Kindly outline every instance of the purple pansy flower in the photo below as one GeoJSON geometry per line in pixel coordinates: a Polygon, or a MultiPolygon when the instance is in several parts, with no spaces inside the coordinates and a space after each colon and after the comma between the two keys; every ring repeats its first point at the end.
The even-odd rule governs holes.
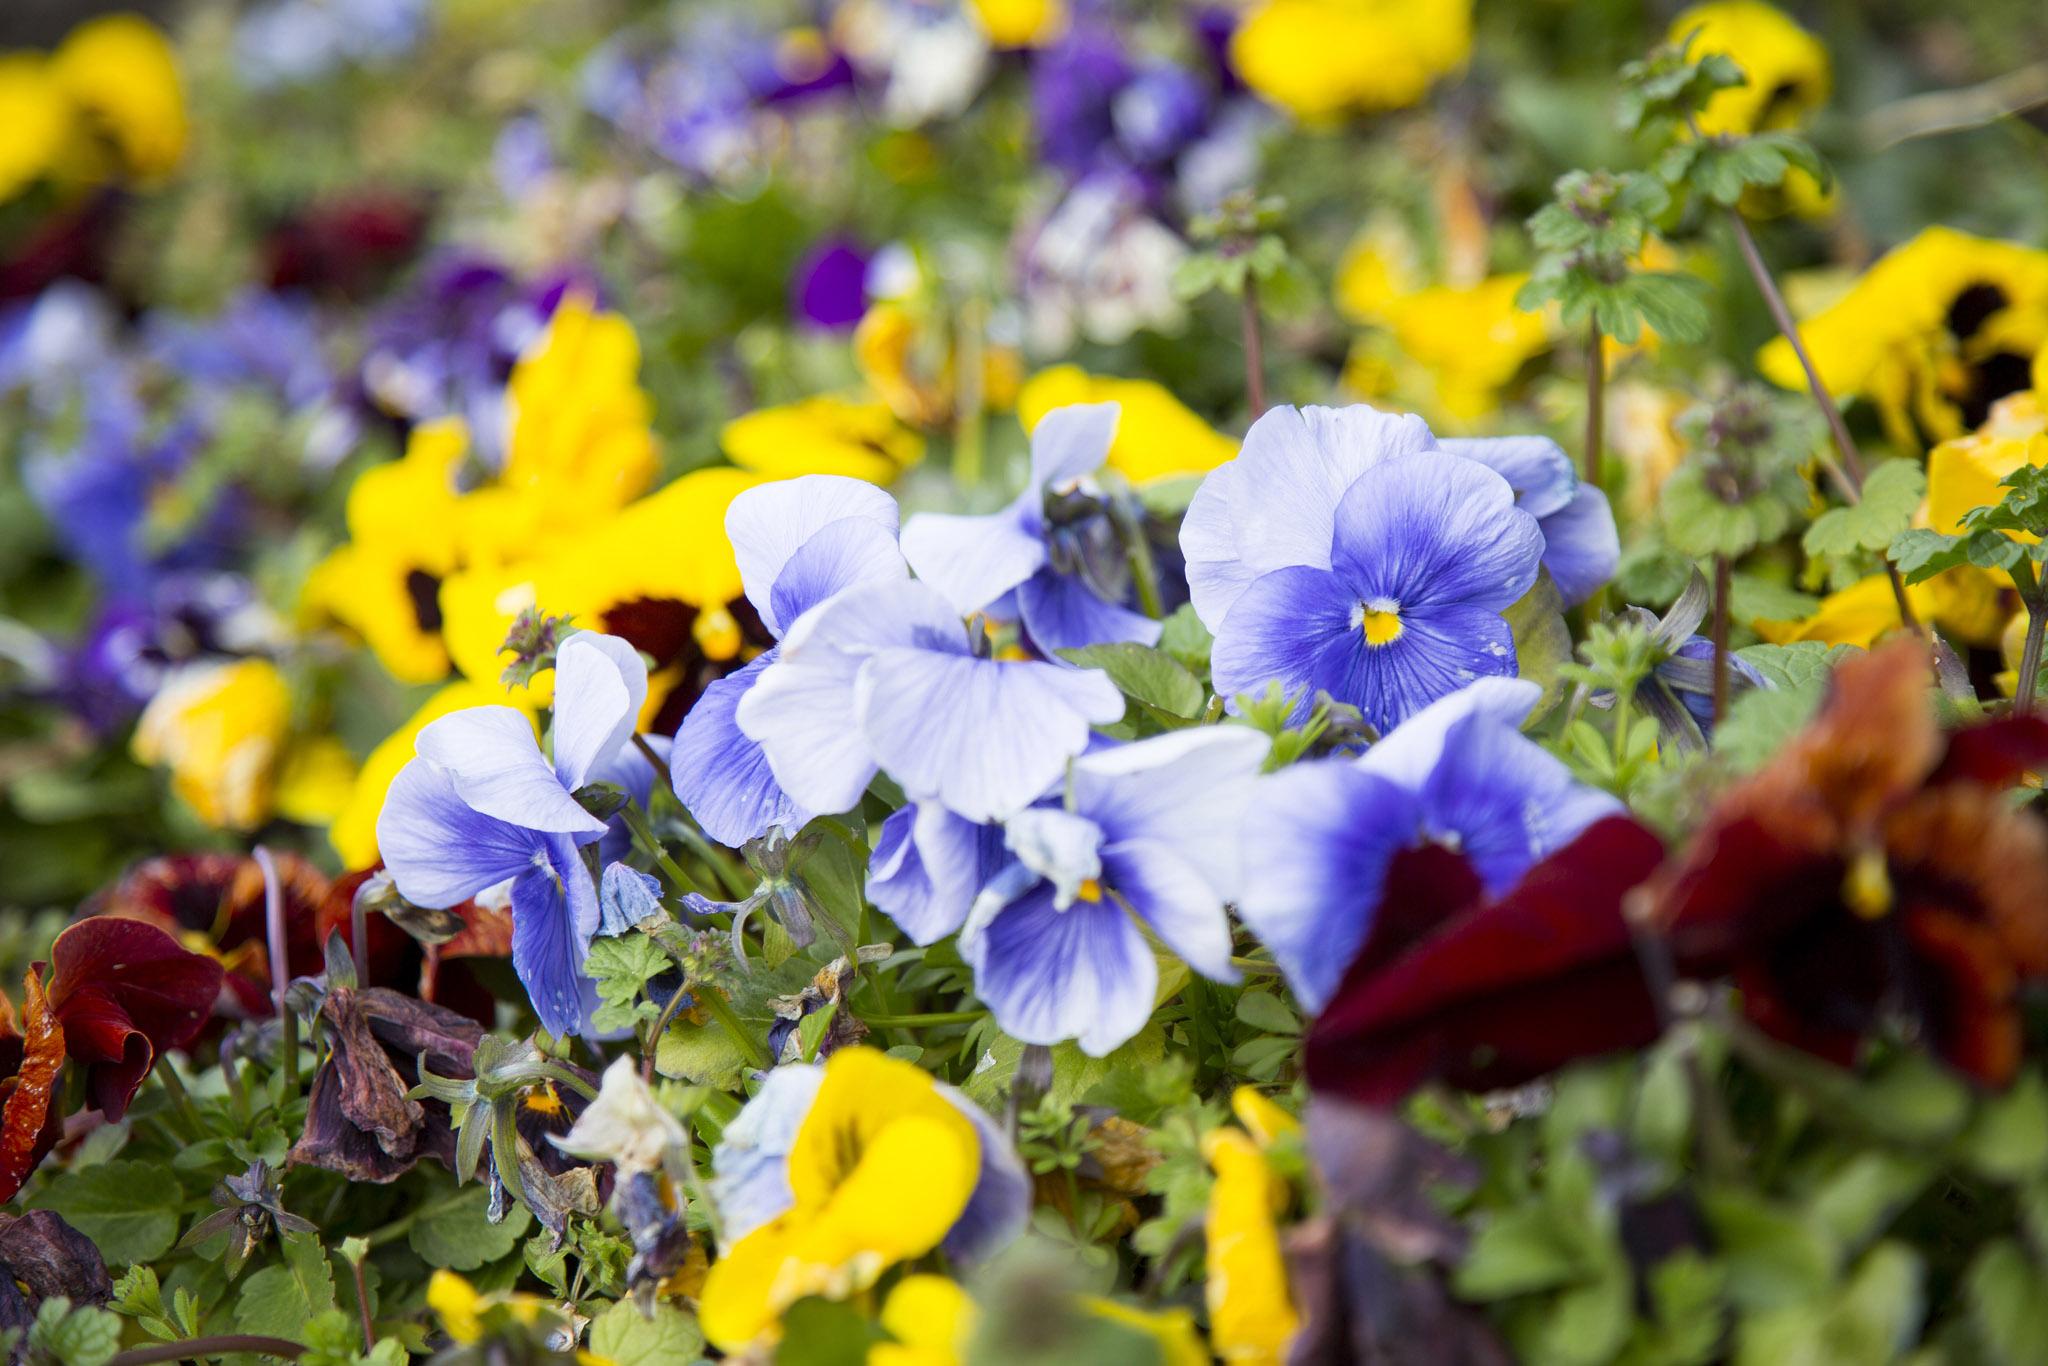
{"type": "Polygon", "coordinates": [[[1091,1055],[1103,1056],[1137,1033],[1152,1013],[1158,968],[1139,921],[1198,972],[1215,980],[1236,981],[1226,907],[1239,882],[1237,831],[1245,815],[1244,800],[1270,746],[1263,735],[1245,726],[1191,728],[1075,759],[1066,784],[1066,805],[1036,805],[1008,819],[1003,838],[1015,860],[991,879],[975,901],[961,933],[960,952],[975,970],[976,989],[1006,1034],[1029,1043],[1051,1044],[1072,1038],[1091,1055]]]}
{"type": "Polygon", "coordinates": [[[977,895],[1010,859],[1000,823],[968,821],[936,803],[911,803],[894,812],[883,822],[870,859],[866,889],[867,898],[894,921],[916,945],[928,945],[956,931],[964,924],[977,895]]]}
{"type": "Polygon", "coordinates": [[[761,672],[736,709],[739,728],[761,745],[777,782],[800,805],[819,813],[853,808],[877,771],[887,771],[913,800],[936,800],[965,818],[985,821],[1009,816],[1038,798],[1088,745],[1091,727],[1121,719],[1124,699],[1104,673],[1042,662],[995,660],[977,650],[987,637],[970,638],[958,611],[927,583],[901,581],[865,584],[840,592],[804,614],[784,635],[777,660],[761,672]]]}
{"type": "Polygon", "coordinates": [[[1226,698],[1279,686],[1304,714],[1318,692],[1355,707],[1381,733],[1475,678],[1513,675],[1517,663],[1512,632],[1502,614],[1535,583],[1544,540],[1535,518],[1516,506],[1509,482],[1480,462],[1442,451],[1421,419],[1354,408],[1272,409],[1253,426],[1238,457],[1204,478],[1183,521],[1181,540],[1194,607],[1216,637],[1211,659],[1214,687],[1226,698]]]}
{"type": "Polygon", "coordinates": [[[1536,518],[1544,536],[1543,567],[1549,571],[1567,606],[1580,604],[1613,577],[1621,558],[1618,535],[1610,504],[1599,486],[1581,481],[1569,456],[1556,442],[1538,435],[1492,438],[1446,438],[1440,443],[1444,450],[1479,461],[1503,476],[1514,491],[1517,505],[1536,518]]]}
{"type": "Polygon", "coordinates": [[[852,239],[833,235],[813,245],[799,261],[791,279],[790,313],[796,320],[822,330],[845,330],[859,323],[867,308],[867,281],[870,257],[852,239]]]}
{"type": "MultiPolygon", "coordinates": [[[[896,544],[898,510],[892,497],[871,483],[841,476],[812,475],[759,486],[737,495],[727,511],[726,525],[746,594],[768,632],[779,640],[808,609],[857,584],[904,580],[908,573],[896,544]]],[[[710,684],[683,720],[671,752],[671,780],[685,807],[713,839],[735,848],[779,826],[794,832],[818,812],[804,807],[778,783],[761,745],[742,731],[736,716],[743,699],[780,656],[776,645],[735,672],[710,684]]]]}
{"type": "Polygon", "coordinates": [[[1103,465],[1118,425],[1119,404],[1073,405],[1046,413],[1032,433],[1030,484],[1006,510],[986,516],[921,513],[905,524],[902,551],[921,579],[941,592],[959,614],[979,612],[1017,621],[1042,653],[1114,640],[1153,645],[1160,635],[1161,624],[1123,605],[1132,585],[1124,547],[1099,493],[1086,479],[1103,465]]]}
{"type": "Polygon", "coordinates": [[[377,823],[379,847],[401,895],[425,907],[448,907],[510,879],[513,922],[513,963],[544,1026],[557,1036],[581,1030],[595,994],[582,966],[601,920],[598,896],[578,848],[607,834],[607,824],[580,805],[574,793],[589,783],[606,780],[607,767],[631,735],[648,690],[645,663],[631,645],[618,637],[586,632],[569,637],[557,654],[551,761],[542,754],[526,716],[507,706],[464,708],[427,724],[416,739],[416,755],[395,777],[377,823]]]}
{"type": "Polygon", "coordinates": [[[1537,861],[1566,844],[1593,821],[1623,809],[1611,795],[1579,784],[1560,760],[1520,734],[1518,726],[1542,693],[1527,680],[1483,679],[1422,709],[1357,759],[1331,759],[1298,765],[1258,780],[1245,806],[1241,837],[1245,865],[1237,905],[1244,922],[1266,944],[1304,1006],[1317,1011],[1334,991],[1371,930],[1389,866],[1400,852],[1436,844],[1463,854],[1490,895],[1505,892],[1537,861]]]}

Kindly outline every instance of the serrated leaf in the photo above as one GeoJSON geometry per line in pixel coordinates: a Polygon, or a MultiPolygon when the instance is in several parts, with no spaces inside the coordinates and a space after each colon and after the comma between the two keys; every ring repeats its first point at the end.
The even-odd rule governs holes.
{"type": "Polygon", "coordinates": [[[74,1306],[67,1297],[59,1295],[43,1301],[27,1333],[28,1359],[60,1366],[102,1366],[119,1351],[121,1326],[119,1317],[110,1311],[90,1306],[74,1306]]]}
{"type": "Polygon", "coordinates": [[[618,1301],[594,1319],[589,1328],[589,1348],[591,1352],[620,1366],[658,1366],[694,1360],[703,1351],[704,1339],[695,1318],[668,1304],[656,1302],[652,1318],[644,1317],[632,1299],[618,1301]]]}
{"type": "Polygon", "coordinates": [[[62,1173],[33,1201],[34,1207],[52,1209],[96,1244],[108,1264],[124,1265],[152,1260],[170,1249],[178,1234],[177,1204],[182,1196],[177,1181],[163,1168],[146,1162],[122,1160],[62,1173]]]}
{"type": "Polygon", "coordinates": [[[488,1192],[483,1185],[472,1185],[424,1210],[407,1231],[408,1244],[428,1265],[460,1271],[472,1270],[509,1254],[527,1231],[532,1219],[524,1206],[515,1204],[502,1221],[493,1225],[487,1220],[488,1192]]]}
{"type": "Polygon", "coordinates": [[[1908,527],[1926,492],[1926,476],[1916,461],[1893,460],[1874,468],[1864,483],[1861,503],[1831,509],[1812,522],[1802,539],[1802,547],[1809,556],[1852,554],[1861,551],[1882,551],[1908,527]]]}
{"type": "Polygon", "coordinates": [[[282,1242],[283,1261],[257,1270],[243,1282],[236,1301],[235,1322],[241,1332],[296,1340],[304,1325],[315,1316],[335,1308],[335,1290],[331,1264],[318,1238],[304,1235],[287,1235],[282,1242]]]}
{"type": "Polygon", "coordinates": [[[1200,715],[1207,700],[1207,690],[1187,667],[1163,651],[1127,642],[1113,642],[1057,651],[1061,657],[1083,668],[1101,668],[1124,694],[1176,717],[1190,720],[1200,715]]]}

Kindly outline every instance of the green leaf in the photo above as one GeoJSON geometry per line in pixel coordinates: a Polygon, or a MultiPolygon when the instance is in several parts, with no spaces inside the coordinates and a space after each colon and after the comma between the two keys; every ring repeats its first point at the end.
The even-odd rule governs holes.
{"type": "Polygon", "coordinates": [[[1532,1204],[1498,1211],[1479,1228],[1454,1281],[1459,1296],[1477,1300],[1494,1300],[1556,1287],[1576,1280],[1588,1272],[1580,1236],[1560,1225],[1558,1213],[1546,1205],[1532,1204]]]}
{"type": "Polygon", "coordinates": [[[1855,647],[1812,641],[1801,641],[1787,644],[1759,644],[1736,650],[1736,656],[1755,668],[1776,689],[1816,696],[1824,689],[1833,670],[1845,657],[1856,652],[1855,647]]]}
{"type": "Polygon", "coordinates": [[[51,1296],[40,1305],[27,1337],[30,1359],[51,1362],[59,1366],[103,1366],[120,1348],[121,1319],[110,1311],[89,1306],[74,1306],[66,1296],[51,1296]]]}
{"type": "Polygon", "coordinates": [[[2042,1295],[2043,1276],[2024,1251],[2012,1240],[2000,1240],[1983,1247],[1967,1274],[1963,1291],[1972,1330],[1991,1362],[2006,1366],[2028,1366],[2038,1360],[2042,1344],[2048,1342],[2048,1295],[2042,1295]]]}
{"type": "Polygon", "coordinates": [[[125,1265],[154,1259],[170,1249],[178,1234],[177,1204],[182,1197],[178,1183],[163,1167],[140,1161],[122,1160],[63,1173],[33,1202],[36,1207],[54,1210],[97,1245],[108,1264],[125,1265]]]}
{"type": "Polygon", "coordinates": [[[2021,1181],[2048,1170],[2048,1093],[2038,1072],[2026,1071],[2004,1093],[1983,1099],[1958,1142],[1961,1158],[1986,1175],[2000,1180],[2021,1181]]]}
{"type": "Polygon", "coordinates": [[[1880,1235],[1893,1218],[1924,1189],[1934,1172],[1926,1161],[1876,1150],[1854,1154],[1819,1186],[1807,1206],[1814,1220],[1845,1248],[1858,1248],[1880,1235]]]}
{"type": "Polygon", "coordinates": [[[1208,676],[1213,637],[1194,610],[1192,603],[1184,603],[1163,620],[1158,648],[1170,656],[1199,678],[1208,676]]]}
{"type": "Polygon", "coordinates": [[[1241,1021],[1268,1034],[1293,1036],[1300,1033],[1301,1023],[1298,1017],[1273,994],[1258,990],[1248,990],[1239,997],[1235,1009],[1236,1017],[1241,1021]]]}
{"type": "Polygon", "coordinates": [[[1083,668],[1100,668],[1126,695],[1178,718],[1193,719],[1201,715],[1209,695],[1200,681],[1182,662],[1159,650],[1127,642],[1113,642],[1057,651],[1061,657],[1083,668]]]}
{"type": "Polygon", "coordinates": [[[631,1299],[618,1301],[594,1319],[589,1328],[589,1348],[592,1353],[622,1366],[657,1366],[692,1361],[702,1353],[705,1340],[694,1318],[669,1304],[656,1302],[652,1318],[644,1317],[631,1299]]]}
{"type": "MultiPolygon", "coordinates": [[[[716,1018],[699,1024],[678,1018],[663,1035],[656,1048],[656,1070],[665,1076],[726,1091],[737,1090],[749,1066],[745,1054],[716,1018]]],[[[809,982],[817,969],[809,960],[797,956],[772,969],[762,967],[731,980],[733,1014],[763,1042],[775,1017],[768,1003],[773,997],[797,993],[809,982]]],[[[844,895],[812,878],[816,857],[805,862],[805,877],[831,910],[827,896],[844,895]]],[[[826,840],[819,853],[843,848],[837,840],[826,840]]]]}
{"type": "MultiPolygon", "coordinates": [[[[1158,1067],[1167,1055],[1164,1026],[1154,1017],[1137,1035],[1103,1058],[1090,1057],[1071,1041],[1052,1046],[1053,1080],[1047,1094],[1053,1104],[1071,1104],[1119,1071],[1158,1067]]],[[[1024,1045],[1000,1032],[993,1037],[972,1073],[961,1085],[962,1091],[986,1109],[996,1110],[1009,1091],[1024,1045]]]]}
{"type": "Polygon", "coordinates": [[[1924,496],[1927,480],[1917,460],[1892,460],[1872,470],[1864,483],[1861,503],[1834,508],[1821,515],[1808,528],[1801,542],[1809,556],[1847,555],[1862,551],[1882,551],[1907,529],[1924,496]]]}
{"type": "Polygon", "coordinates": [[[421,1213],[408,1230],[408,1245],[427,1265],[461,1271],[472,1270],[510,1254],[532,1221],[524,1205],[515,1205],[501,1222],[493,1224],[487,1220],[488,1192],[482,1185],[471,1185],[439,1201],[421,1213]]]}
{"type": "Polygon", "coordinates": [[[1783,535],[1794,523],[1794,509],[1781,490],[1771,486],[1734,503],[1724,500],[1709,487],[1704,463],[1696,460],[1685,463],[1667,479],[1660,492],[1659,511],[1670,545],[1687,555],[1702,557],[1718,554],[1736,558],[1783,535]]]}
{"type": "Polygon", "coordinates": [[[1745,1309],[1766,1310],[1797,1303],[1823,1293],[1830,1285],[1838,1258],[1836,1245],[1820,1228],[1795,1214],[1767,1204],[1759,1195],[1731,1190],[1705,1193],[1701,1202],[1728,1273],[1728,1289],[1731,1300],[1745,1309]]]}
{"type": "Polygon", "coordinates": [[[596,1026],[608,1030],[626,1029],[643,1019],[654,1019],[660,1011],[652,1002],[640,999],[647,981],[672,967],[672,960],[650,936],[636,931],[621,935],[599,937],[592,940],[586,962],[586,974],[592,978],[601,1004],[593,1015],[596,1026]]]}
{"type": "Polygon", "coordinates": [[[1802,693],[1750,688],[1731,699],[1726,717],[1714,729],[1713,750],[1739,774],[1756,770],[1774,756],[1816,713],[1819,698],[1802,693]]]}
{"type": "Polygon", "coordinates": [[[235,1322],[241,1332],[296,1340],[308,1320],[335,1307],[335,1289],[331,1265],[318,1238],[306,1235],[287,1235],[283,1240],[283,1261],[260,1269],[244,1281],[236,1301],[235,1322]]]}

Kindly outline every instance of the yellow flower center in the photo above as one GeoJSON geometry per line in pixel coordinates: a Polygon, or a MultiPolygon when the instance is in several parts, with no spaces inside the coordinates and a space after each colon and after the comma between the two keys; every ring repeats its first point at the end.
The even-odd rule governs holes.
{"type": "Polygon", "coordinates": [[[698,614],[691,627],[694,640],[707,659],[718,662],[730,660],[738,654],[743,643],[741,628],[737,620],[727,608],[721,605],[707,608],[698,614]]]}
{"type": "Polygon", "coordinates": [[[1386,599],[1375,599],[1359,605],[1354,614],[1354,625],[1363,632],[1367,645],[1374,647],[1382,647],[1398,639],[1404,630],[1398,604],[1386,599]]]}
{"type": "Polygon", "coordinates": [[[1893,907],[1893,890],[1884,854],[1881,849],[1866,846],[1853,857],[1844,876],[1843,893],[1845,902],[1856,915],[1867,920],[1881,919],[1893,907]]]}
{"type": "Polygon", "coordinates": [[[1103,892],[1098,880],[1092,878],[1083,880],[1079,885],[1076,891],[1076,899],[1090,904],[1098,903],[1102,900],[1103,892]]]}

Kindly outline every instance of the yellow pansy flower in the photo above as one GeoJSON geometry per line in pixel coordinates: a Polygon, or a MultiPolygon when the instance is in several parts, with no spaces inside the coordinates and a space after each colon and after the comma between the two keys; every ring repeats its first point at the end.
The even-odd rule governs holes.
{"type": "Polygon", "coordinates": [[[1401,108],[1417,103],[1435,80],[1462,67],[1471,52],[1471,0],[1265,0],[1253,7],[1231,37],[1230,61],[1246,84],[1265,99],[1307,120],[1325,120],[1354,109],[1371,110],[1401,108]]]}
{"type": "Polygon", "coordinates": [[[0,203],[12,198],[50,171],[63,146],[70,110],[63,89],[53,77],[44,59],[33,52],[0,53],[0,128],[7,131],[0,138],[0,203]]]}
{"type": "Polygon", "coordinates": [[[306,736],[289,745],[280,762],[276,776],[273,803],[277,815],[298,824],[321,828],[333,821],[352,797],[358,769],[346,746],[332,735],[306,736]]]}
{"type": "MultiPolygon", "coordinates": [[[[507,661],[499,649],[518,614],[531,606],[553,617],[571,616],[576,627],[622,636],[654,661],[642,727],[669,734],[704,686],[770,643],[745,599],[723,519],[733,496],[761,481],[746,471],[719,467],[694,471],[527,561],[481,565],[452,575],[440,592],[444,640],[458,670],[481,685],[497,687],[507,661]]],[[[519,693],[529,706],[544,706],[552,696],[552,672],[543,672],[519,693]]]]}
{"type": "MultiPolygon", "coordinates": [[[[852,341],[853,360],[865,383],[904,422],[923,429],[939,428],[952,419],[957,402],[955,328],[936,298],[913,295],[873,303],[855,329],[852,341]]],[[[1006,412],[1014,403],[1022,365],[1014,349],[982,338],[980,407],[985,411],[1006,412]]]]}
{"type": "Polygon", "coordinates": [[[1036,374],[1020,389],[1017,405],[1019,418],[1028,433],[1052,409],[1079,403],[1117,402],[1121,408],[1117,431],[1105,462],[1136,485],[1182,475],[1201,474],[1233,459],[1239,442],[1214,430],[1163,386],[1151,381],[1094,376],[1073,365],[1059,365],[1036,374]]]}
{"type": "MultiPolygon", "coordinates": [[[[1997,506],[2007,491],[2001,480],[2025,465],[2048,466],[2048,434],[2029,437],[1979,435],[1944,442],[1930,452],[1927,469],[1927,525],[1942,534],[1959,534],[1963,517],[1977,508],[1997,506]]],[[[2023,533],[2008,533],[2021,540],[2035,539],[2023,533]]]]}
{"type": "Polygon", "coordinates": [[[880,1314],[880,1325],[894,1340],[870,1346],[866,1366],[961,1366],[966,1342],[978,1314],[975,1305],[957,1283],[946,1277],[930,1274],[907,1275],[891,1289],[880,1314]]]}
{"type": "MultiPolygon", "coordinates": [[[[1936,441],[1952,439],[1983,422],[1995,400],[2029,386],[2031,360],[2048,339],[2048,252],[1933,226],[1881,258],[1834,304],[1800,325],[1802,340],[1822,379],[1835,394],[1864,397],[1876,405],[1889,436],[1902,447],[1917,448],[1922,436],[1936,441]]],[[[1787,341],[1778,337],[1759,352],[1759,366],[1774,383],[1796,390],[1805,388],[1803,372],[1787,341]]]]}
{"type": "Polygon", "coordinates": [[[290,715],[290,690],[276,666],[263,659],[188,664],[171,673],[145,708],[133,735],[132,750],[137,761],[169,768],[173,790],[210,826],[246,832],[259,826],[271,815],[276,765],[285,745],[290,715]]]}
{"type": "Polygon", "coordinates": [[[1205,1296],[1209,1313],[1211,1348],[1222,1361],[1260,1366],[1277,1366],[1286,1359],[1286,1348],[1300,1325],[1299,1316],[1291,1301],[1276,1219],[1291,1198],[1288,1184],[1270,1165],[1263,1150],[1279,1137],[1299,1131],[1297,1121],[1252,1089],[1240,1087],[1233,1097],[1233,1109],[1249,1132],[1224,1127],[1203,1135],[1202,1152],[1216,1176],[1203,1226],[1207,1243],[1205,1296]]]}
{"type": "MultiPolygon", "coordinates": [[[[1883,636],[1902,627],[1896,599],[1887,576],[1878,573],[1826,596],[1813,614],[1800,620],[1755,619],[1751,624],[1762,639],[1775,644],[1811,641],[1868,648],[1883,636]]],[[[1982,571],[1963,567],[1907,587],[1907,598],[1919,620],[1936,624],[1950,638],[1966,644],[1994,644],[2005,619],[1996,580],[1982,571]]]]}
{"type": "Polygon", "coordinates": [[[1826,101],[1831,91],[1832,67],[1825,46],[1783,12],[1761,0],[1713,0],[1686,10],[1673,21],[1668,36],[1674,43],[1692,35],[1694,56],[1717,53],[1731,57],[1748,78],[1744,85],[1715,92],[1697,118],[1702,132],[1709,135],[1738,135],[1802,127],[1826,101]]]}
{"type": "Polygon", "coordinates": [[[966,0],[966,10],[994,47],[1007,49],[1043,47],[1057,40],[1066,30],[1069,14],[1065,0],[966,0]]]}
{"type": "Polygon", "coordinates": [[[457,680],[439,689],[396,730],[374,748],[356,772],[348,796],[335,813],[328,828],[328,838],[346,870],[364,869],[375,863],[379,856],[375,827],[389,787],[399,770],[414,756],[417,734],[428,722],[461,709],[486,705],[522,705],[500,685],[457,680]]]}
{"type": "Polygon", "coordinates": [[[1525,274],[1494,275],[1469,286],[1434,285],[1394,301],[1390,321],[1397,348],[1426,372],[1435,389],[1432,411],[1450,419],[1452,424],[1474,424],[1498,408],[1502,394],[1526,363],[1550,349],[1549,321],[1544,313],[1520,310],[1514,299],[1527,278],[1525,274]]]}
{"type": "Polygon", "coordinates": [[[918,433],[903,425],[884,402],[820,395],[789,404],[760,409],[727,422],[720,434],[721,447],[733,463],[764,477],[776,479],[811,473],[837,474],[886,485],[924,456],[925,442],[918,433]]]}
{"type": "Polygon", "coordinates": [[[1089,1296],[1081,1299],[1080,1304],[1089,1313],[1103,1320],[1135,1330],[1150,1338],[1158,1353],[1158,1366],[1210,1366],[1211,1356],[1204,1347],[1192,1313],[1184,1308],[1147,1310],[1105,1297],[1089,1296]]]}
{"type": "Polygon", "coordinates": [[[509,426],[505,464],[498,482],[509,491],[539,495],[557,524],[584,525],[628,503],[651,485],[658,469],[658,448],[651,428],[652,400],[638,384],[640,348],[631,324],[619,315],[595,310],[588,300],[571,295],[557,307],[544,334],[520,357],[506,386],[509,426]]]}
{"type": "MultiPolygon", "coordinates": [[[[160,31],[137,14],[106,15],[80,25],[70,33],[50,58],[50,72],[88,129],[99,136],[117,153],[123,172],[145,182],[163,178],[182,161],[188,142],[188,121],[182,83],[171,47],[160,31]]],[[[89,165],[92,153],[82,152],[89,165]]]]}
{"type": "Polygon", "coordinates": [[[935,1249],[970,1201],[979,1173],[980,1141],[972,1122],[940,1092],[931,1074],[869,1047],[843,1047],[825,1064],[823,1080],[788,1152],[787,1172],[793,1203],[787,1211],[725,1248],[705,1279],[699,1319],[709,1342],[732,1352],[771,1333],[784,1310],[806,1296],[846,1297],[872,1287],[887,1268],[935,1249]]]}

